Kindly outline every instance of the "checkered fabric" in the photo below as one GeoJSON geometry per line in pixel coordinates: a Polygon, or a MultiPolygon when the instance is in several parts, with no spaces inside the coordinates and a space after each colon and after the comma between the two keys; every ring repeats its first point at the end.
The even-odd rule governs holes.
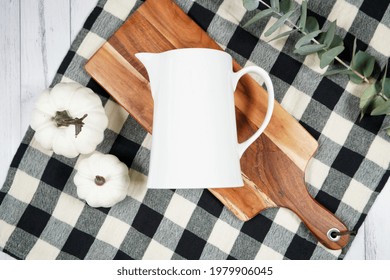
{"type": "MultiPolygon", "coordinates": [[[[207,190],[146,190],[145,185],[147,178],[151,137],[82,69],[87,60],[142,2],[131,0],[101,0],[86,21],[83,28],[64,59],[53,82],[73,80],[93,89],[102,99],[109,121],[104,140],[98,147],[98,151],[115,155],[128,166],[132,182],[127,198],[111,208],[92,208],[78,198],[73,180],[81,157],[69,159],[45,150],[36,142],[32,128],[28,130],[13,160],[5,183],[0,193],[0,248],[18,259],[326,259],[343,258],[348,248],[336,251],[326,249],[319,243],[293,213],[285,209],[269,209],[247,222],[240,221],[207,190]]],[[[259,65],[270,73],[275,86],[276,98],[319,142],[319,150],[309,164],[306,175],[309,191],[318,201],[335,214],[351,229],[358,230],[375,199],[389,177],[390,139],[381,128],[390,123],[390,117],[366,117],[359,122],[358,98],[364,87],[354,85],[344,76],[323,77],[317,56],[313,55],[305,57],[293,54],[293,47],[297,39],[293,34],[288,38],[270,42],[261,33],[277,19],[265,19],[246,29],[241,26],[254,14],[243,9],[241,0],[199,0],[195,1],[177,0],[180,7],[203,28],[243,66],[253,64],[259,65]]],[[[390,8],[387,1],[353,0],[326,1],[312,0],[309,4],[309,15],[313,15],[325,26],[337,18],[337,33],[343,37],[348,51],[343,57],[348,59],[356,35],[359,48],[373,54],[383,69],[390,54],[390,8]]],[[[287,25],[277,32],[288,30],[287,25]]]]}

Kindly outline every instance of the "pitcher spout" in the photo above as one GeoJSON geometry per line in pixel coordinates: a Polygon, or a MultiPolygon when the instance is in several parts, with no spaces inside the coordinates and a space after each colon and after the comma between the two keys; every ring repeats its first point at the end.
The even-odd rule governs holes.
{"type": "Polygon", "coordinates": [[[136,53],[135,55],[142,63],[145,67],[149,75],[149,72],[153,72],[154,69],[158,67],[158,53],[149,53],[143,52],[141,53],[136,53]]]}
{"type": "Polygon", "coordinates": [[[148,73],[150,85],[151,85],[152,95],[154,98],[155,87],[156,89],[156,84],[158,80],[159,64],[159,54],[157,53],[150,53],[142,52],[140,53],[136,53],[135,56],[139,59],[146,69],[147,73],[148,73]]]}

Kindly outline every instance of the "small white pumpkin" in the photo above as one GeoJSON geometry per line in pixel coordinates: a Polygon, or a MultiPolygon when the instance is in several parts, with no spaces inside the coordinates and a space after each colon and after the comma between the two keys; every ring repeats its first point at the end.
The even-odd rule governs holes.
{"type": "Polygon", "coordinates": [[[94,153],[90,157],[80,160],[78,166],[78,170],[74,177],[74,182],[77,188],[77,194],[80,199],[84,199],[91,207],[111,207],[125,198],[130,184],[130,179],[128,173],[128,167],[113,155],[107,154],[94,153]]]}
{"type": "Polygon", "coordinates": [[[57,154],[72,158],[82,154],[88,154],[94,151],[99,143],[101,143],[104,137],[104,131],[107,127],[108,123],[108,119],[106,115],[100,99],[92,90],[77,83],[59,83],[51,89],[46,89],[41,95],[37,101],[32,116],[31,127],[36,131],[35,138],[45,149],[52,150],[57,154]]]}

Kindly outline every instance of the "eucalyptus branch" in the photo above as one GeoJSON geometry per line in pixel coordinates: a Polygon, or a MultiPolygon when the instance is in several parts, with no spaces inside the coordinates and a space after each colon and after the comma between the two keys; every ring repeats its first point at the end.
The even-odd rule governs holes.
{"type": "MultiPolygon", "coordinates": [[[[363,51],[357,50],[357,46],[356,37],[353,46],[351,63],[349,64],[343,61],[339,56],[345,49],[343,40],[340,36],[336,34],[336,22],[331,22],[326,30],[321,30],[317,19],[313,17],[307,16],[307,0],[303,0],[300,8],[301,12],[298,22],[295,23],[289,19],[296,11],[292,0],[270,0],[270,5],[261,0],[243,0],[244,7],[250,11],[256,9],[261,2],[267,9],[260,11],[244,25],[244,27],[254,23],[265,17],[273,15],[278,18],[276,22],[264,32],[264,36],[268,37],[285,24],[291,28],[291,30],[279,34],[270,40],[271,41],[287,36],[294,32],[298,32],[303,35],[296,43],[294,53],[302,55],[307,55],[316,53],[320,59],[320,67],[324,68],[331,65],[335,60],[344,67],[331,70],[327,69],[324,75],[347,74],[352,82],[357,83],[366,83],[368,85],[361,95],[359,107],[361,111],[361,118],[367,113],[371,115],[377,115],[390,114],[390,78],[386,78],[387,70],[387,64],[383,73],[382,77],[370,82],[370,78],[373,72],[376,61],[373,56],[363,51]]],[[[390,127],[386,127],[386,131],[390,136],[390,127]]]]}
{"type": "Polygon", "coordinates": [[[378,95],[380,97],[385,101],[388,101],[389,99],[389,98],[385,96],[382,92],[379,92],[378,95]]]}
{"type": "MultiPolygon", "coordinates": [[[[366,83],[369,83],[369,80],[363,75],[357,71],[351,68],[351,66],[349,65],[337,56],[334,59],[337,61],[343,66],[354,73],[355,74],[366,83]]],[[[293,22],[289,19],[288,20],[287,18],[286,23],[288,23],[290,27],[296,30],[304,35],[308,35],[308,33],[303,29],[298,26],[293,22]]],[[[283,14],[279,12],[265,2],[261,0],[258,0],[259,3],[261,3],[265,6],[270,9],[272,9],[273,13],[281,17],[283,16],[283,14]]],[[[314,38],[310,40],[312,41],[312,42],[318,45],[322,44],[319,42],[314,38]]],[[[324,46],[323,50],[328,51],[326,50],[330,50],[324,46]]]]}

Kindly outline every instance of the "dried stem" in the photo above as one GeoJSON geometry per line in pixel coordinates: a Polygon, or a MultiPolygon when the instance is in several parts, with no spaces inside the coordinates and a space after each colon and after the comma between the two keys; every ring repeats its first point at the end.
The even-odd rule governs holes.
{"type": "Polygon", "coordinates": [[[96,176],[94,181],[97,186],[101,186],[105,184],[106,181],[104,177],[102,176],[96,175],[96,176]]]}
{"type": "Polygon", "coordinates": [[[87,113],[81,118],[72,118],[66,110],[62,111],[57,111],[54,117],[53,116],[53,120],[56,124],[58,128],[63,126],[67,127],[70,125],[74,125],[75,127],[75,138],[80,133],[84,124],[83,120],[87,117],[87,113]]]}
{"type": "Polygon", "coordinates": [[[390,99],[386,96],[381,92],[378,93],[378,94],[384,101],[388,101],[390,99]]]}

